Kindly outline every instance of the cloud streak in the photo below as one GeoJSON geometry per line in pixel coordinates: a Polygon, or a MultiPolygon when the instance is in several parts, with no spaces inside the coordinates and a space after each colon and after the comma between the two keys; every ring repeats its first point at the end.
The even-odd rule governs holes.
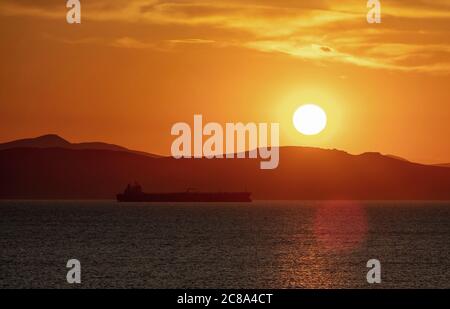
{"type": "MultiPolygon", "coordinates": [[[[323,64],[330,63],[341,63],[375,69],[444,74],[449,74],[450,58],[450,41],[449,37],[450,21],[450,3],[442,0],[423,0],[382,2],[382,15],[383,23],[379,25],[370,25],[365,22],[366,10],[365,1],[350,0],[345,2],[324,0],[314,1],[272,0],[250,0],[245,2],[236,0],[173,0],[169,1],[155,0],[99,0],[83,3],[83,23],[123,23],[135,25],[149,24],[173,30],[164,32],[156,39],[141,33],[134,35],[120,36],[114,39],[105,39],[107,45],[122,48],[155,49],[159,46],[198,45],[238,46],[267,53],[279,53],[323,64]],[[201,28],[201,34],[188,37],[176,32],[180,27],[196,29],[201,28]]],[[[7,16],[24,16],[60,20],[66,9],[60,1],[50,0],[40,1],[18,0],[3,0],[0,6],[0,14],[7,16]]]]}

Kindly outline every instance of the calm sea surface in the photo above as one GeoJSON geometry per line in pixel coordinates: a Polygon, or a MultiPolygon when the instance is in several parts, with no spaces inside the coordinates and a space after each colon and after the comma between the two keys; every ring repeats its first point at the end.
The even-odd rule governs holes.
{"type": "Polygon", "coordinates": [[[111,201],[1,201],[0,206],[0,288],[27,288],[70,287],[66,282],[66,264],[69,259],[80,259],[82,272],[82,287],[132,288],[373,288],[366,282],[367,260],[377,259],[381,262],[382,284],[375,287],[388,288],[450,288],[450,203],[397,202],[257,202],[250,204],[209,204],[205,205],[183,204],[152,205],[138,204],[121,204],[111,201]]]}

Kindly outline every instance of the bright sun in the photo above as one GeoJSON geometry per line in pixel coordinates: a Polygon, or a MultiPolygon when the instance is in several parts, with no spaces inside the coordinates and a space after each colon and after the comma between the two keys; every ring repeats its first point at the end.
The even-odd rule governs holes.
{"type": "Polygon", "coordinates": [[[296,129],[301,133],[305,135],[314,135],[318,134],[324,130],[326,126],[327,122],[327,116],[324,110],[320,106],[313,104],[307,104],[299,107],[295,112],[293,118],[293,122],[296,129]]]}

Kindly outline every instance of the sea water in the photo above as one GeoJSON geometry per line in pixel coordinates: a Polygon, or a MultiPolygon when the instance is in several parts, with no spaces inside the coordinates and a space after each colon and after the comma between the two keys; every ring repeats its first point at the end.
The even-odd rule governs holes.
{"type": "Polygon", "coordinates": [[[450,288],[450,202],[283,202],[259,201],[247,204],[120,204],[114,201],[1,201],[0,206],[0,288],[71,288],[66,279],[68,259],[78,259],[81,264],[81,287],[88,288],[352,288],[450,288]],[[367,269],[366,262],[375,258],[381,262],[381,284],[369,284],[366,279],[367,269]]]}

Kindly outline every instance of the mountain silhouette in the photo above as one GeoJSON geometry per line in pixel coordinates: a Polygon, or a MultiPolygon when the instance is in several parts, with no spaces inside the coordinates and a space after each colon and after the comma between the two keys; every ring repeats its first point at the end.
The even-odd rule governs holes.
{"type": "Polygon", "coordinates": [[[59,136],[55,134],[49,134],[33,138],[22,139],[0,144],[0,150],[10,149],[15,148],[53,148],[76,149],[80,150],[83,149],[108,150],[115,151],[122,151],[127,152],[153,157],[159,157],[156,155],[140,151],[130,150],[121,146],[100,142],[92,142],[76,143],[72,143],[59,136]]]}
{"type": "Polygon", "coordinates": [[[441,167],[445,167],[449,168],[450,167],[450,163],[445,163],[441,164],[435,164],[435,166],[441,167]]]}
{"type": "MultiPolygon", "coordinates": [[[[366,153],[359,155],[352,155],[342,151],[303,147],[281,147],[279,167],[273,170],[260,170],[259,159],[185,159],[177,160],[170,157],[156,157],[134,153],[129,151],[86,149],[75,149],[60,140],[58,147],[22,147],[24,142],[18,143],[21,147],[0,150],[0,199],[112,199],[131,181],[139,181],[146,192],[163,192],[184,191],[188,188],[195,188],[202,191],[251,191],[254,199],[277,200],[315,200],[334,199],[369,200],[450,200],[450,168],[422,165],[382,155],[378,153],[366,153]]],[[[49,140],[57,141],[57,137],[43,138],[48,142],[39,145],[50,145],[49,140]]]]}
{"type": "Polygon", "coordinates": [[[387,154],[384,156],[399,160],[404,161],[410,161],[402,157],[394,155],[388,154],[387,154]]]}

